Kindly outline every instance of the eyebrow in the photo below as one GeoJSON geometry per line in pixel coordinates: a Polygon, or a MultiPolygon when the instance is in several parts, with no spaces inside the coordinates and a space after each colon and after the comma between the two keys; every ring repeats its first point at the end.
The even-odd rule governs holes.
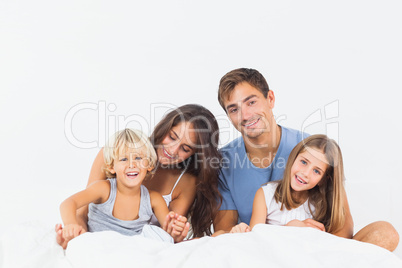
{"type": "MultiPolygon", "coordinates": [[[[249,100],[254,97],[257,97],[257,95],[253,94],[247,97],[240,102],[244,103],[247,102],[249,100]]],[[[227,110],[233,107],[235,107],[238,105],[235,103],[233,104],[231,104],[226,107],[226,111],[227,110]]]]}
{"type": "Polygon", "coordinates": [[[177,133],[173,130],[172,131],[175,135],[178,140],[179,138],[179,137],[177,133]]]}
{"type": "MultiPolygon", "coordinates": [[[[172,131],[178,140],[179,138],[180,140],[180,138],[177,133],[173,130],[172,131]]],[[[187,146],[190,150],[194,150],[193,149],[190,145],[186,144],[183,144],[183,146],[187,146]]]]}

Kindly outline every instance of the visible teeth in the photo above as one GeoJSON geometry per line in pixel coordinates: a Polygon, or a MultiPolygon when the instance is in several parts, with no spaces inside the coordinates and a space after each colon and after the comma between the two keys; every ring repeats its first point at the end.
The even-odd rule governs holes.
{"type": "Polygon", "coordinates": [[[164,149],[165,154],[171,158],[173,158],[173,155],[170,154],[164,149]]]}
{"type": "Polygon", "coordinates": [[[305,184],[307,183],[303,181],[297,177],[296,178],[300,183],[305,184]]]}
{"type": "Polygon", "coordinates": [[[247,127],[248,127],[255,124],[259,119],[256,120],[250,123],[245,125],[247,127]]]}
{"type": "Polygon", "coordinates": [[[127,173],[128,176],[134,176],[138,175],[138,173],[127,173]]]}

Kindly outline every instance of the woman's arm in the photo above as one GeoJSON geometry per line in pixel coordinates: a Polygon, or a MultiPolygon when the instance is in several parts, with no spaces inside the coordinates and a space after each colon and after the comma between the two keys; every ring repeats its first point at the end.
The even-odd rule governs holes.
{"type": "Polygon", "coordinates": [[[180,215],[186,216],[192,205],[195,199],[196,193],[196,177],[190,174],[185,173],[173,192],[172,198],[173,198],[169,205],[169,210],[174,212],[180,215]]]}
{"type": "Polygon", "coordinates": [[[167,208],[166,203],[160,193],[154,191],[150,191],[151,206],[155,215],[163,229],[170,234],[173,238],[175,242],[181,242],[187,235],[190,226],[187,222],[187,218],[171,211],[167,208]]]}

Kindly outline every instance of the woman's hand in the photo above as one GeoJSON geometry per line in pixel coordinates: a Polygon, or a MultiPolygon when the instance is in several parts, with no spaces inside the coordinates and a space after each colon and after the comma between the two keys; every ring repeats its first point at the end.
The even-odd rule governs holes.
{"type": "Polygon", "coordinates": [[[325,226],[321,223],[312,219],[307,219],[302,221],[298,220],[293,220],[287,223],[285,226],[289,226],[304,227],[311,227],[317,229],[321,231],[325,231],[325,226]]]}
{"type": "Polygon", "coordinates": [[[172,236],[176,244],[177,243],[183,241],[187,235],[190,227],[190,223],[188,221],[187,223],[187,218],[171,211],[166,217],[165,221],[164,222],[163,229],[172,236]]]}
{"type": "Polygon", "coordinates": [[[242,223],[239,224],[235,226],[231,229],[230,233],[239,233],[250,232],[251,230],[251,228],[246,224],[242,222],[242,223]]]}

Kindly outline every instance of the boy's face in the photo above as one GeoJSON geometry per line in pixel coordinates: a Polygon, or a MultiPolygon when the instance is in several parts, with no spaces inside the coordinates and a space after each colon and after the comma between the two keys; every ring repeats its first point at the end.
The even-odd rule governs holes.
{"type": "Polygon", "coordinates": [[[251,139],[256,138],[267,132],[270,132],[270,127],[273,117],[272,109],[273,109],[275,100],[273,92],[269,90],[267,98],[257,89],[252,86],[246,81],[235,86],[234,89],[229,97],[225,99],[224,106],[229,118],[236,129],[246,136],[251,139]]]}
{"type": "Polygon", "coordinates": [[[124,150],[120,150],[116,159],[114,159],[114,163],[112,168],[110,168],[110,172],[116,175],[116,179],[124,184],[125,186],[130,187],[141,185],[147,174],[147,172],[152,170],[152,168],[149,164],[149,160],[136,150],[128,148],[124,150]]]}

